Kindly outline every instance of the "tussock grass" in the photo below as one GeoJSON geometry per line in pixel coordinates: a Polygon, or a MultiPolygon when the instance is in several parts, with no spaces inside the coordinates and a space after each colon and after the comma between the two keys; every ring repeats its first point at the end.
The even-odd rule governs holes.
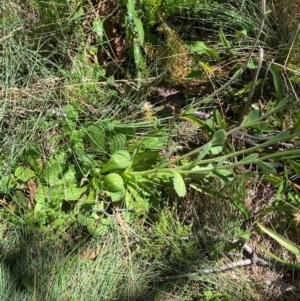
{"type": "Polygon", "coordinates": [[[165,300],[192,300],[206,291],[216,291],[225,296],[229,294],[241,300],[247,300],[242,288],[236,292],[235,285],[237,277],[240,284],[246,287],[250,285],[238,270],[221,275],[210,275],[179,279],[171,282],[158,282],[159,276],[187,273],[210,266],[215,266],[214,261],[222,255],[223,244],[219,242],[213,245],[203,236],[187,239],[187,234],[193,234],[191,228],[173,220],[174,213],[166,211],[158,223],[152,224],[153,235],[146,235],[141,229],[137,228],[140,240],[137,245],[127,246],[128,242],[135,239],[130,232],[124,233],[117,225],[113,225],[110,234],[100,237],[88,238],[80,228],[72,232],[54,235],[50,230],[49,235],[36,229],[23,227],[7,232],[7,227],[2,227],[0,246],[3,254],[1,266],[3,278],[0,292],[0,296],[9,296],[14,300],[106,300],[165,300]],[[210,250],[203,245],[210,245],[210,250]],[[128,240],[123,236],[128,234],[128,240]],[[132,252],[127,252],[130,247],[132,252]]]}

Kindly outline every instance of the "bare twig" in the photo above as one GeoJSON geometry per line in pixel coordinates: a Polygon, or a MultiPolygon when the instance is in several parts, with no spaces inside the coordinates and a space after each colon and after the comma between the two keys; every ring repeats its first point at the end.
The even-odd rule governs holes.
{"type": "Polygon", "coordinates": [[[245,115],[246,115],[249,108],[251,104],[256,82],[257,82],[258,76],[262,66],[263,56],[264,56],[264,52],[262,48],[260,48],[259,51],[259,56],[258,63],[254,77],[252,82],[251,87],[248,94],[247,100],[242,111],[242,113],[240,117],[240,123],[245,115]]]}
{"type": "Polygon", "coordinates": [[[18,27],[18,28],[14,30],[9,34],[6,36],[4,36],[4,37],[0,39],[0,42],[4,41],[4,40],[9,38],[9,37],[13,36],[15,32],[20,30],[24,28],[22,27],[18,27]]]}

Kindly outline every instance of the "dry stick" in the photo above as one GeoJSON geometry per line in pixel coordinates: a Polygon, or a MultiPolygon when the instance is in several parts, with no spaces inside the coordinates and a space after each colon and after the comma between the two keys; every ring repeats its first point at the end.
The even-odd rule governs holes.
{"type": "MultiPolygon", "coordinates": [[[[222,272],[239,267],[247,266],[252,265],[259,265],[259,266],[279,268],[281,269],[285,268],[289,270],[289,265],[288,264],[280,263],[263,259],[259,257],[252,247],[241,239],[231,239],[231,238],[219,233],[215,230],[208,227],[204,226],[204,230],[215,233],[215,235],[211,237],[212,240],[220,238],[228,242],[233,246],[239,249],[243,249],[244,253],[250,258],[227,264],[220,267],[202,269],[195,272],[189,273],[184,273],[182,274],[159,277],[155,280],[158,282],[164,282],[170,280],[176,280],[182,278],[188,278],[214,273],[222,272]]],[[[135,237],[135,243],[139,243],[143,241],[143,239],[121,219],[116,215],[116,219],[124,232],[128,231],[132,233],[135,237]]],[[[127,244],[127,248],[129,248],[129,256],[132,256],[130,249],[130,245],[128,241],[127,236],[125,236],[127,244]]],[[[181,237],[182,240],[191,239],[190,235],[189,237],[181,237]]],[[[290,269],[295,270],[295,267],[291,266],[290,269]]],[[[150,237],[151,240],[155,239],[155,237],[150,237]]]]}
{"type": "Polygon", "coordinates": [[[273,61],[272,60],[272,64],[277,66],[281,67],[286,70],[292,72],[297,75],[300,75],[300,72],[291,68],[289,68],[281,64],[277,63],[273,61]]]}
{"type": "MultiPolygon", "coordinates": [[[[183,274],[160,277],[155,281],[160,282],[164,282],[170,280],[176,280],[182,278],[190,278],[203,275],[222,272],[239,267],[247,266],[252,265],[256,265],[265,267],[269,267],[273,266],[275,268],[289,268],[290,266],[280,263],[272,262],[259,257],[253,249],[249,244],[244,244],[243,249],[251,258],[249,259],[242,260],[228,264],[222,266],[217,268],[208,268],[196,271],[197,272],[187,273],[183,274]]],[[[293,267],[290,267],[293,270],[297,270],[293,267]]]]}
{"type": "Polygon", "coordinates": [[[182,278],[188,278],[214,273],[223,272],[233,268],[246,266],[254,264],[269,265],[269,262],[266,261],[258,257],[257,255],[252,248],[247,244],[246,243],[243,247],[244,251],[245,251],[253,258],[249,259],[241,260],[239,261],[224,265],[220,267],[214,268],[209,268],[198,270],[197,272],[187,273],[177,275],[173,275],[161,277],[160,276],[157,280],[158,282],[162,282],[170,280],[174,280],[182,278]]]}
{"type": "Polygon", "coordinates": [[[286,66],[289,61],[289,59],[291,54],[292,48],[293,50],[293,45],[294,45],[300,29],[300,23],[299,21],[297,29],[295,34],[291,45],[287,56],[285,62],[284,67],[286,70],[286,66]]]}
{"type": "Polygon", "coordinates": [[[247,100],[242,111],[242,113],[240,117],[240,122],[242,122],[243,117],[246,115],[249,108],[251,104],[255,86],[262,64],[264,53],[263,49],[261,47],[259,50],[259,57],[258,64],[256,70],[255,75],[253,79],[251,87],[248,94],[247,100]]]}
{"type": "Polygon", "coordinates": [[[14,35],[15,32],[19,30],[23,29],[23,27],[20,27],[14,30],[9,34],[8,35],[3,37],[3,38],[0,39],[0,43],[1,42],[6,39],[14,35]]]}
{"type": "MultiPolygon", "coordinates": [[[[206,102],[210,99],[214,97],[224,90],[226,88],[232,84],[238,77],[242,75],[247,68],[249,61],[250,61],[255,48],[256,48],[258,41],[262,32],[266,16],[266,0],[262,0],[262,17],[258,33],[250,51],[249,55],[245,63],[239,70],[239,72],[236,72],[230,80],[220,88],[215,91],[208,96],[201,100],[193,104],[186,107],[186,109],[194,108],[199,105],[206,102]]],[[[179,115],[184,115],[184,109],[183,112],[179,115]]]]}

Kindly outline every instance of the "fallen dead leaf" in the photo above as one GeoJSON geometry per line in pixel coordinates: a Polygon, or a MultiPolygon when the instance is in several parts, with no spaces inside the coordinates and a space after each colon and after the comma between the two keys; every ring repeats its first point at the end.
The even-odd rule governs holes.
{"type": "Polygon", "coordinates": [[[81,254],[81,258],[86,259],[94,260],[98,255],[102,247],[99,244],[99,246],[93,249],[88,248],[82,251],[81,254]]]}
{"type": "Polygon", "coordinates": [[[33,179],[29,179],[31,180],[28,180],[27,184],[29,192],[30,200],[30,205],[33,206],[34,204],[34,200],[37,189],[37,187],[35,181],[33,179]]]}

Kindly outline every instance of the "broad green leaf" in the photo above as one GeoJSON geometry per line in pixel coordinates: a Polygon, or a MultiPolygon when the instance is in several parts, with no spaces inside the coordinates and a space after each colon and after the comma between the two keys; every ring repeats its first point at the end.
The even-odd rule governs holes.
{"type": "Polygon", "coordinates": [[[102,153],[105,142],[105,132],[103,128],[98,125],[91,123],[86,126],[86,135],[88,140],[95,149],[96,150],[102,153]]]}
{"type": "Polygon", "coordinates": [[[105,177],[103,182],[104,188],[109,194],[113,202],[121,200],[124,196],[124,183],[122,177],[119,175],[114,173],[110,173],[112,174],[109,174],[105,177]]]}
{"type": "Polygon", "coordinates": [[[219,31],[219,35],[220,41],[222,45],[225,49],[229,49],[231,47],[230,43],[226,38],[224,34],[223,30],[220,26],[219,31]]]}
{"type": "Polygon", "coordinates": [[[113,219],[109,218],[105,215],[103,215],[100,217],[94,212],[90,209],[90,210],[85,209],[87,210],[81,210],[81,212],[77,214],[77,219],[80,224],[86,226],[90,234],[94,236],[97,235],[102,235],[106,234],[109,230],[109,226],[113,223],[113,219]]]}
{"type": "Polygon", "coordinates": [[[164,135],[165,136],[155,137],[143,138],[141,141],[141,143],[146,149],[151,150],[161,150],[165,145],[167,141],[167,137],[164,135]]]}
{"type": "Polygon", "coordinates": [[[300,251],[298,247],[289,240],[281,236],[277,233],[270,229],[257,222],[257,224],[260,230],[268,235],[275,240],[282,246],[296,255],[300,255],[300,251]]]}
{"type": "Polygon", "coordinates": [[[107,191],[107,192],[110,197],[112,202],[116,202],[122,200],[124,197],[124,191],[111,192],[107,191]]]}
{"type": "Polygon", "coordinates": [[[202,159],[209,153],[211,148],[212,148],[212,143],[210,142],[208,142],[203,148],[197,157],[196,161],[197,160],[198,161],[202,159]]]}
{"type": "Polygon", "coordinates": [[[292,161],[293,160],[288,160],[288,162],[291,167],[297,175],[300,175],[300,163],[294,160],[292,161]]]}
{"type": "MultiPolygon", "coordinates": [[[[190,170],[194,172],[201,171],[202,171],[201,167],[198,166],[200,165],[197,165],[195,166],[190,170]]],[[[201,163],[201,162],[200,161],[200,163],[201,163]]]]}
{"type": "MultiPolygon", "coordinates": [[[[155,160],[155,161],[151,158],[149,158],[145,160],[134,164],[132,167],[132,170],[137,171],[145,171],[153,168],[158,162],[158,160],[155,160]]],[[[162,163],[164,163],[163,160],[162,163]]]]}
{"type": "Polygon", "coordinates": [[[207,51],[207,55],[208,54],[213,58],[216,60],[219,60],[220,58],[219,54],[216,50],[212,49],[208,48],[210,49],[207,49],[206,53],[207,51]]]}
{"type": "Polygon", "coordinates": [[[203,77],[203,71],[200,69],[196,69],[198,70],[193,70],[189,73],[188,74],[186,77],[188,79],[198,79],[203,77]]]}
{"type": "Polygon", "coordinates": [[[225,141],[226,137],[225,131],[223,130],[218,130],[213,136],[210,142],[211,142],[213,146],[223,145],[225,141]]]}
{"type": "Polygon", "coordinates": [[[232,81],[238,78],[242,75],[243,71],[243,70],[244,69],[241,68],[237,69],[230,80],[231,81],[232,81]]]}
{"type": "Polygon", "coordinates": [[[287,266],[294,267],[297,269],[295,270],[299,270],[300,265],[298,264],[293,264],[282,259],[271,252],[266,248],[262,245],[260,245],[259,248],[264,252],[274,259],[275,260],[282,263],[287,266]]]}
{"type": "Polygon", "coordinates": [[[97,47],[93,46],[89,46],[88,45],[87,50],[90,55],[96,55],[98,51],[97,47]]]}
{"type": "Polygon", "coordinates": [[[278,71],[274,65],[270,65],[270,72],[272,73],[274,88],[275,88],[275,92],[277,103],[279,103],[283,98],[283,87],[284,87],[282,79],[279,72],[278,71]]]}
{"type": "Polygon", "coordinates": [[[134,13],[133,18],[136,28],[136,30],[138,34],[140,44],[143,45],[144,43],[144,31],[142,22],[140,18],[136,16],[138,15],[134,13]]]}
{"type": "MultiPolygon", "coordinates": [[[[140,44],[135,42],[133,44],[133,50],[135,62],[136,68],[136,78],[139,79],[143,79],[143,74],[142,70],[144,65],[143,61],[143,57],[140,44]]],[[[141,85],[141,80],[138,80],[137,84],[137,88],[140,89],[141,85]]]]}
{"type": "Polygon", "coordinates": [[[247,30],[245,29],[241,29],[243,30],[237,30],[235,33],[235,41],[237,41],[241,39],[243,37],[247,37],[247,30]]]}
{"type": "Polygon", "coordinates": [[[248,124],[250,125],[254,123],[258,118],[262,116],[262,114],[261,110],[253,110],[252,112],[245,117],[242,123],[242,125],[248,125],[248,124]]]}
{"type": "Polygon", "coordinates": [[[269,175],[264,177],[264,181],[266,181],[272,184],[277,186],[278,185],[281,183],[282,179],[281,177],[272,175],[269,175]]]}
{"type": "Polygon", "coordinates": [[[66,185],[68,183],[76,183],[77,181],[76,176],[75,169],[74,165],[69,164],[68,168],[65,167],[63,172],[61,176],[61,180],[60,183],[64,185],[66,185]]]}
{"type": "Polygon", "coordinates": [[[298,206],[297,205],[299,206],[300,204],[300,195],[298,194],[296,194],[292,192],[288,192],[288,199],[291,201],[291,205],[295,206],[294,205],[298,206]]]}
{"type": "Polygon", "coordinates": [[[126,188],[127,188],[126,193],[125,201],[126,203],[126,207],[129,208],[133,208],[137,211],[143,212],[147,212],[149,210],[150,206],[150,202],[148,197],[146,196],[144,196],[136,190],[137,185],[133,182],[129,182],[131,183],[127,183],[126,188]]]}
{"type": "Polygon", "coordinates": [[[62,200],[63,201],[65,196],[64,189],[66,187],[62,186],[56,186],[52,187],[49,187],[48,190],[47,201],[53,205],[56,204],[54,205],[62,204],[62,200]]]}
{"type": "Polygon", "coordinates": [[[65,200],[70,201],[74,201],[78,200],[83,193],[87,190],[87,188],[86,186],[82,187],[70,186],[66,186],[64,190],[65,198],[65,200]]]}
{"type": "Polygon", "coordinates": [[[36,202],[34,208],[34,217],[38,217],[36,216],[40,213],[38,212],[43,212],[44,206],[46,206],[42,203],[38,202],[36,202]]]}
{"type": "Polygon", "coordinates": [[[50,160],[45,167],[44,171],[43,172],[43,176],[46,182],[51,186],[53,186],[57,184],[61,177],[63,168],[59,162],[55,162],[54,160],[50,160]]]}
{"type": "Polygon", "coordinates": [[[215,109],[213,113],[215,121],[219,128],[225,130],[226,132],[226,123],[224,119],[219,112],[219,110],[215,109]]]}
{"type": "Polygon", "coordinates": [[[181,174],[174,172],[173,177],[173,182],[174,188],[179,197],[184,197],[186,194],[186,188],[185,183],[181,175],[181,174]]]}
{"type": "Polygon", "coordinates": [[[212,172],[212,173],[220,179],[223,184],[227,184],[225,183],[232,181],[234,178],[234,174],[228,170],[226,169],[219,169],[212,172]]]}
{"type": "Polygon", "coordinates": [[[209,132],[210,133],[214,132],[215,128],[215,125],[213,120],[212,119],[208,119],[205,121],[205,125],[207,129],[209,132]]]}
{"type": "Polygon", "coordinates": [[[34,289],[35,285],[32,279],[29,279],[25,277],[21,279],[22,284],[26,290],[31,292],[34,291],[35,287],[34,289]]]}
{"type": "Polygon", "coordinates": [[[194,171],[203,170],[203,171],[213,169],[214,167],[215,166],[211,163],[207,164],[202,164],[202,165],[200,164],[194,167],[193,169],[194,171]]]}
{"type": "MultiPolygon", "coordinates": [[[[251,81],[247,83],[243,86],[244,87],[238,90],[234,93],[234,96],[238,96],[243,95],[249,92],[253,87],[253,81],[251,81]]],[[[255,87],[257,87],[263,83],[263,79],[259,79],[255,81],[254,86],[255,87]]]]}
{"type": "Polygon", "coordinates": [[[192,115],[185,115],[181,117],[181,118],[190,122],[200,127],[202,127],[204,123],[203,122],[203,121],[196,117],[191,114],[192,115]]]}
{"type": "Polygon", "coordinates": [[[42,174],[43,177],[46,182],[51,186],[65,185],[76,182],[75,171],[75,169],[73,165],[67,165],[67,163],[57,161],[54,159],[50,160],[49,160],[42,174]]]}
{"type": "Polygon", "coordinates": [[[98,17],[93,21],[93,28],[94,30],[98,36],[100,41],[103,42],[104,36],[104,29],[102,20],[98,17]]]}
{"type": "Polygon", "coordinates": [[[188,48],[197,53],[202,54],[206,53],[206,52],[208,48],[205,44],[204,42],[200,41],[186,41],[185,44],[186,44],[188,48]]]}
{"type": "Polygon", "coordinates": [[[35,201],[36,203],[45,204],[46,201],[49,194],[49,192],[48,194],[49,188],[44,186],[42,183],[38,182],[37,186],[37,190],[35,196],[35,201]]]}
{"type": "Polygon", "coordinates": [[[195,52],[199,54],[206,54],[217,60],[221,59],[217,51],[213,49],[207,47],[204,42],[200,41],[188,41],[184,43],[188,46],[188,48],[195,52]]]}
{"type": "Polygon", "coordinates": [[[87,197],[86,202],[91,203],[96,203],[98,198],[98,194],[96,194],[95,190],[91,189],[88,193],[87,197]]]}
{"type": "Polygon", "coordinates": [[[251,215],[248,208],[245,203],[244,199],[236,198],[229,198],[230,203],[234,205],[246,218],[250,217],[251,215]]]}
{"type": "Polygon", "coordinates": [[[239,161],[240,162],[248,162],[255,161],[259,156],[259,154],[255,153],[253,154],[252,154],[246,157],[239,161]]]}
{"type": "Polygon", "coordinates": [[[86,226],[90,225],[91,224],[95,223],[97,217],[95,213],[92,213],[92,209],[90,212],[87,210],[81,210],[77,215],[77,219],[80,224],[86,226]]]}
{"type": "MultiPolygon", "coordinates": [[[[134,156],[132,162],[134,169],[136,163],[141,162],[150,161],[152,165],[153,164],[157,163],[161,158],[161,157],[158,152],[154,152],[142,151],[134,156]]],[[[170,154],[173,154],[175,152],[170,152],[170,154]]],[[[167,158],[169,157],[167,156],[166,156],[167,158]]]]}
{"type": "Polygon", "coordinates": [[[263,172],[268,173],[275,174],[277,173],[276,170],[271,163],[269,163],[258,160],[256,163],[263,172]]]}
{"type": "Polygon", "coordinates": [[[251,231],[249,230],[248,230],[238,233],[238,236],[243,239],[247,241],[249,240],[251,236],[251,231]]]}
{"type": "Polygon", "coordinates": [[[217,168],[221,166],[223,166],[226,161],[226,158],[224,157],[218,157],[220,158],[216,158],[216,163],[218,163],[214,166],[217,168]]]}
{"type": "Polygon", "coordinates": [[[125,135],[127,140],[130,140],[136,137],[135,131],[134,127],[129,125],[124,124],[120,124],[115,126],[114,127],[113,131],[116,133],[124,134],[125,135]]]}
{"type": "Polygon", "coordinates": [[[27,198],[22,190],[15,190],[13,196],[13,198],[14,202],[18,204],[20,208],[21,207],[28,207],[28,202],[29,202],[28,198],[27,198]]]}
{"type": "MultiPolygon", "coordinates": [[[[139,69],[137,70],[141,72],[141,63],[143,60],[143,58],[140,44],[138,43],[134,43],[133,47],[135,63],[137,68],[139,69]]],[[[137,77],[140,78],[142,77],[137,77]]]]}
{"type": "Polygon", "coordinates": [[[26,163],[30,164],[32,168],[36,171],[39,171],[41,167],[41,165],[39,165],[38,161],[41,157],[41,152],[40,148],[32,145],[26,147],[21,157],[23,162],[26,163]]]}
{"type": "MultiPolygon", "coordinates": [[[[257,67],[257,62],[252,59],[250,59],[247,65],[247,68],[250,69],[255,70],[257,67]]],[[[252,80],[249,84],[250,89],[252,85],[252,80]]]]}
{"type": "Polygon", "coordinates": [[[136,220],[138,219],[138,215],[134,212],[128,211],[124,211],[123,213],[122,211],[122,216],[125,222],[131,224],[136,220]]]}
{"type": "Polygon", "coordinates": [[[95,166],[92,156],[85,153],[82,153],[78,156],[81,162],[81,169],[82,167],[84,172],[88,172],[90,170],[95,166]]]}
{"type": "Polygon", "coordinates": [[[120,133],[115,133],[111,138],[109,149],[110,149],[110,154],[113,154],[117,152],[118,151],[122,150],[126,142],[126,137],[125,135],[120,133]]]}
{"type": "Polygon", "coordinates": [[[221,152],[223,148],[223,145],[225,141],[226,137],[225,131],[223,130],[218,130],[213,136],[210,142],[211,142],[212,146],[210,150],[210,153],[213,155],[215,155],[221,152]]]}
{"type": "Polygon", "coordinates": [[[228,197],[217,190],[213,190],[207,187],[199,185],[200,184],[190,184],[189,186],[199,192],[219,198],[223,198],[224,200],[228,198],[228,197]]]}
{"type": "Polygon", "coordinates": [[[144,42],[144,31],[142,23],[140,19],[141,18],[138,18],[137,12],[135,9],[135,7],[134,0],[128,0],[127,5],[127,9],[129,16],[133,18],[138,36],[140,40],[140,43],[143,44],[144,42]]]}
{"type": "Polygon", "coordinates": [[[76,8],[75,12],[74,13],[71,17],[70,20],[74,21],[78,19],[82,16],[84,15],[84,10],[82,6],[83,5],[78,5],[76,8]]]}
{"type": "Polygon", "coordinates": [[[289,139],[290,133],[290,131],[285,131],[281,132],[277,134],[269,139],[269,142],[273,142],[274,140],[274,143],[281,142],[285,141],[285,140],[289,139]]]}
{"type": "Polygon", "coordinates": [[[127,151],[123,150],[119,151],[118,151],[112,155],[108,162],[105,164],[101,170],[101,173],[103,173],[114,170],[115,171],[123,169],[125,169],[129,166],[131,162],[131,158],[129,153],[127,151]]]}
{"type": "Polygon", "coordinates": [[[108,234],[114,224],[114,220],[104,215],[100,219],[100,221],[94,222],[94,223],[87,226],[87,228],[90,234],[94,236],[99,236],[103,237],[103,236],[108,234]]]}
{"type": "Polygon", "coordinates": [[[277,112],[284,109],[289,103],[291,100],[292,99],[288,96],[284,98],[278,103],[276,105],[271,111],[273,111],[273,110],[277,112]]]}
{"type": "Polygon", "coordinates": [[[17,166],[15,169],[14,175],[15,175],[17,179],[23,182],[27,182],[30,179],[35,177],[35,172],[28,168],[23,166],[17,166]]]}
{"type": "Polygon", "coordinates": [[[212,155],[216,155],[222,152],[223,147],[221,146],[212,146],[210,150],[210,154],[212,155]]]}
{"type": "Polygon", "coordinates": [[[110,173],[112,174],[109,174],[105,177],[103,182],[104,186],[104,190],[105,189],[110,192],[114,192],[123,191],[124,187],[124,185],[122,177],[119,175],[114,173],[110,173]]]}

